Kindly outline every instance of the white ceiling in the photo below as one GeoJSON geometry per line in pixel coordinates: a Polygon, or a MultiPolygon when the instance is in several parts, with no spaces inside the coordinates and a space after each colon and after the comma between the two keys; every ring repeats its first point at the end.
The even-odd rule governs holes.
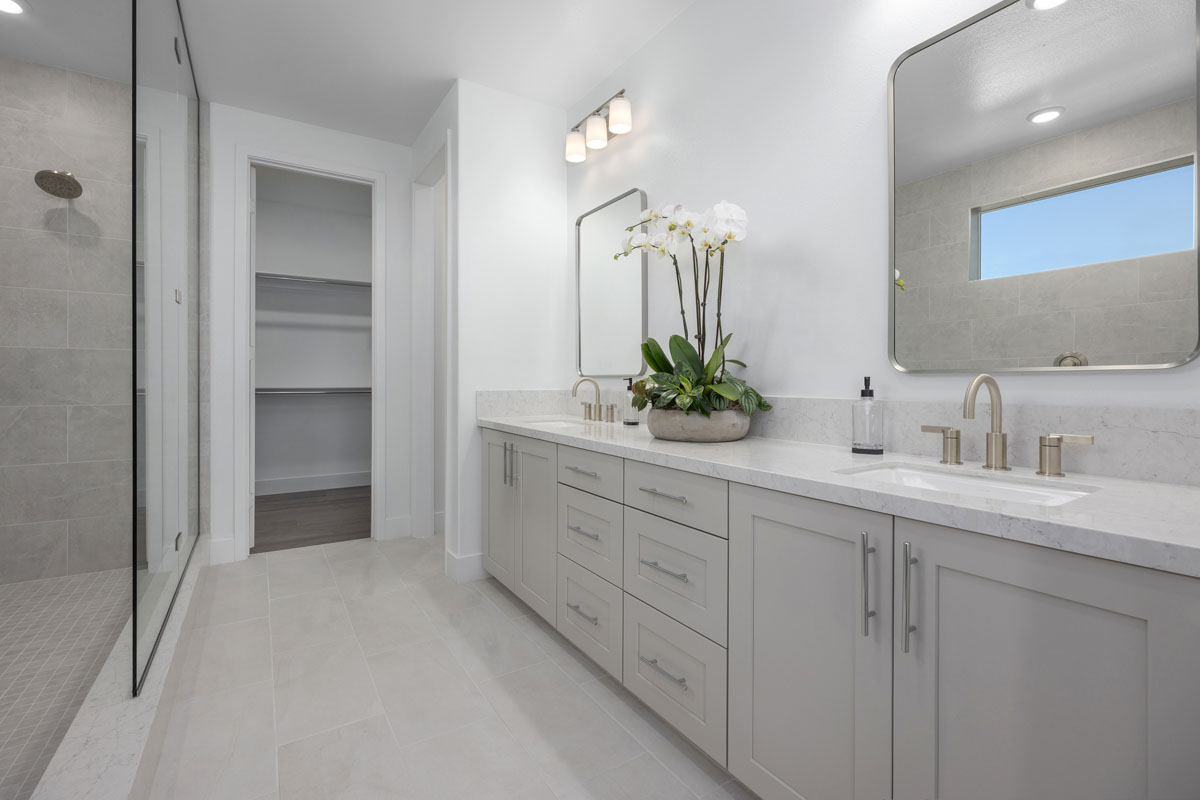
{"type": "Polygon", "coordinates": [[[132,0],[29,0],[29,11],[19,15],[0,14],[0,54],[6,57],[47,65],[130,83],[132,71],[132,0]]]}
{"type": "Polygon", "coordinates": [[[1073,0],[1050,11],[1033,11],[1020,1],[908,58],[897,70],[895,81],[896,183],[903,184],[1011,150],[1196,94],[1196,24],[1194,0],[1073,0]],[[1026,121],[1027,114],[1048,106],[1064,106],[1067,112],[1055,122],[1037,126],[1026,121]]]}
{"type": "Polygon", "coordinates": [[[182,10],[202,97],[212,101],[410,145],[457,77],[565,108],[597,84],[687,7],[694,0],[518,0],[252,0],[182,0],[182,10]]]}

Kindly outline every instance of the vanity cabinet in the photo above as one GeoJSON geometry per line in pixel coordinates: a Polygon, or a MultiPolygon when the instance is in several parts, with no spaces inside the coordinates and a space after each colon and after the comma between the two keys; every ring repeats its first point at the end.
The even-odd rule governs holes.
{"type": "Polygon", "coordinates": [[[484,432],[484,493],[483,552],[485,569],[552,625],[557,621],[557,450],[554,444],[526,437],[503,434],[489,430],[484,432]]]}
{"type": "Polygon", "coordinates": [[[1200,688],[1200,580],[898,518],[895,531],[894,800],[925,800],[929,798],[1099,800],[1190,798],[1200,794],[1200,688]],[[909,581],[909,648],[904,652],[905,570],[909,581]],[[904,563],[906,544],[915,563],[904,563]]]}
{"type": "Polygon", "coordinates": [[[728,755],[730,772],[765,800],[789,798],[845,798],[849,800],[881,800],[891,793],[892,627],[892,516],[732,483],[729,492],[729,722],[728,755]]]}

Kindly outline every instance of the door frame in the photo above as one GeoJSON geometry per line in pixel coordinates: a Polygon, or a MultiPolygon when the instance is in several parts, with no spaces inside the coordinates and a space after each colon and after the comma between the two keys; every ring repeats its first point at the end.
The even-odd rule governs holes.
{"type": "Polygon", "coordinates": [[[387,390],[386,369],[386,202],[387,190],[385,173],[348,163],[308,158],[272,148],[238,146],[236,158],[234,204],[235,226],[232,258],[234,289],[234,398],[234,526],[233,535],[235,558],[248,558],[253,528],[254,465],[251,460],[253,449],[251,441],[255,396],[251,368],[255,297],[255,277],[251,269],[250,181],[252,168],[262,166],[370,185],[372,192],[372,222],[371,415],[371,539],[385,538],[385,492],[386,394],[387,390]]]}

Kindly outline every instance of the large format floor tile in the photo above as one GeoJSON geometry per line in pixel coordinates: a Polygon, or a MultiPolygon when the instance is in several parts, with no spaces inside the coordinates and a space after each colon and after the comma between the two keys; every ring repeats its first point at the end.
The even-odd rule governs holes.
{"type": "Polygon", "coordinates": [[[753,800],[753,796],[669,727],[494,579],[459,585],[443,576],[443,538],[439,538],[382,542],[363,540],[273,552],[221,568],[213,589],[197,595],[191,642],[183,653],[183,681],[156,778],[156,797],[286,800],[330,798],[374,800],[753,800]]]}

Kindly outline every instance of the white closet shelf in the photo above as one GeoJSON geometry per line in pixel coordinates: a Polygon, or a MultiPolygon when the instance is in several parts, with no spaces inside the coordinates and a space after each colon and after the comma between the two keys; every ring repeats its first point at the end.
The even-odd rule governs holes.
{"type": "Polygon", "coordinates": [[[255,395],[318,395],[341,394],[370,394],[372,390],[368,387],[314,387],[310,388],[255,388],[255,395]]]}
{"type": "Polygon", "coordinates": [[[362,288],[371,288],[372,284],[368,281],[356,281],[345,279],[326,278],[318,277],[291,275],[279,273],[273,273],[257,272],[256,278],[262,279],[321,284],[362,288]]]}

